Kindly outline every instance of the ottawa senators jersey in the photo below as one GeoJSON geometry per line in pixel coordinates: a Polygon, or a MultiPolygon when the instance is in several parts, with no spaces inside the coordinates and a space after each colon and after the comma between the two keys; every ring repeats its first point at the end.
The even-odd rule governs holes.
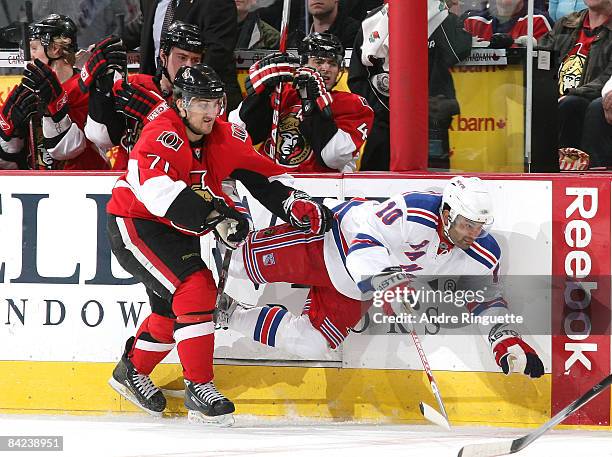
{"type": "Polygon", "coordinates": [[[45,149],[43,145],[37,144],[37,168],[41,169],[86,170],[103,170],[108,169],[109,165],[93,143],[85,138],[84,130],[88,112],[88,94],[82,92],[78,86],[79,74],[76,74],[63,83],[62,87],[66,91],[68,107],[68,114],[73,124],[61,139],[45,149]],[[72,158],[65,160],[56,160],[51,157],[72,156],[74,148],[82,148],[82,152],[72,158]]]}
{"type": "Polygon", "coordinates": [[[138,141],[130,154],[126,172],[118,179],[107,207],[108,212],[118,216],[154,220],[174,227],[182,232],[193,235],[201,235],[207,232],[196,232],[188,227],[182,226],[167,215],[170,206],[182,208],[187,213],[194,204],[202,201],[210,203],[214,197],[224,198],[228,205],[234,206],[233,201],[222,191],[222,181],[231,175],[243,182],[248,189],[262,189],[261,192],[251,192],[271,211],[282,206],[281,201],[287,198],[292,188],[284,186],[280,181],[291,181],[284,169],[255,151],[247,133],[240,127],[218,119],[215,123],[210,134],[205,136],[201,146],[194,147],[190,145],[182,119],[172,109],[164,112],[156,119],[145,126],[138,141]]]}
{"type": "MultiPolygon", "coordinates": [[[[324,118],[319,112],[307,118],[302,116],[302,103],[298,92],[289,84],[285,84],[281,99],[281,106],[276,148],[271,152],[270,126],[268,117],[262,113],[253,115],[248,114],[242,107],[248,105],[249,101],[245,100],[238,109],[231,113],[229,119],[245,127],[250,133],[252,128],[259,130],[263,127],[268,130],[268,137],[260,147],[259,152],[269,157],[273,156],[276,163],[285,167],[291,172],[350,172],[355,170],[360,147],[365,142],[373,121],[373,111],[365,99],[358,95],[341,91],[331,91],[333,101],[330,106],[333,115],[331,120],[324,118]],[[267,126],[252,125],[267,123],[267,126]]],[[[271,111],[273,107],[273,97],[269,97],[269,102],[264,109],[271,111]]]]}

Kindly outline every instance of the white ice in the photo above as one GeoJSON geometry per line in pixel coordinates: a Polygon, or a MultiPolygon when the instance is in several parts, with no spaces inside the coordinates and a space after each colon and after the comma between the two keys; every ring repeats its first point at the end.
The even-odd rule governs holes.
{"type": "MultiPolygon", "coordinates": [[[[64,452],[0,452],[1,457],[51,456],[159,457],[289,456],[294,457],[317,456],[417,457],[455,456],[464,444],[516,438],[530,431],[523,429],[506,429],[482,427],[456,427],[449,433],[434,426],[369,424],[305,420],[274,420],[249,416],[237,416],[235,425],[230,428],[191,424],[183,417],[157,419],[141,414],[90,417],[86,416],[48,416],[0,415],[0,436],[60,435],[64,437],[64,452]]],[[[516,455],[527,457],[589,457],[612,456],[612,431],[596,431],[554,430],[548,433],[516,455]]]]}

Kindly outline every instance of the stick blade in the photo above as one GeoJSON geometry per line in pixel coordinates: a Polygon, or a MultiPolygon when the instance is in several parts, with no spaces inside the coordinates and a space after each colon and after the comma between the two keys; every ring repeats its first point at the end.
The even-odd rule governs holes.
{"type": "Polygon", "coordinates": [[[512,448],[513,441],[504,441],[506,442],[487,443],[473,444],[464,446],[458,453],[458,457],[491,457],[507,455],[515,452],[512,448]]]}
{"type": "Polygon", "coordinates": [[[449,431],[451,430],[450,424],[446,417],[430,406],[420,401],[419,406],[422,415],[429,421],[449,431]]]}

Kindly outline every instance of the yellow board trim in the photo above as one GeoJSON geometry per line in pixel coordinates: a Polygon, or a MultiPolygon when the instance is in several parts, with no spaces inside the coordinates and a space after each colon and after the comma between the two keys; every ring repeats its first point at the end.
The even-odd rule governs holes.
{"type": "MultiPolygon", "coordinates": [[[[221,391],[236,403],[237,413],[250,415],[325,418],[336,420],[358,420],[394,423],[424,423],[417,406],[420,400],[436,406],[425,375],[421,371],[220,365],[216,369],[215,383],[221,391]]],[[[116,394],[106,383],[114,367],[113,363],[0,361],[0,372],[5,373],[0,379],[0,413],[49,413],[90,414],[116,412],[135,412],[139,410],[116,394]]],[[[505,376],[500,373],[484,373],[440,371],[435,373],[452,424],[460,424],[522,427],[539,425],[550,418],[550,374],[534,381],[522,375],[505,376]]],[[[155,369],[152,378],[157,385],[167,389],[182,389],[182,373],[180,365],[162,364],[155,369]]],[[[168,413],[186,413],[181,399],[169,398],[168,413]]]]}

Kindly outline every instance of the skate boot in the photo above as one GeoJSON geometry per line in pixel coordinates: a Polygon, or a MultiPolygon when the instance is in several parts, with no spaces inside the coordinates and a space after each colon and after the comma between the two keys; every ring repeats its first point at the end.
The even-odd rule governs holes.
{"type": "Polygon", "coordinates": [[[122,396],[143,410],[152,415],[160,418],[166,406],[166,400],[160,389],[155,386],[148,375],[140,374],[136,369],[130,360],[127,355],[132,346],[135,338],[131,337],[126,343],[126,347],[121,359],[115,368],[111,377],[107,383],[122,396]]]}
{"type": "Polygon", "coordinates": [[[215,329],[220,329],[227,330],[229,327],[229,322],[234,311],[239,307],[246,309],[253,308],[254,306],[241,303],[224,293],[222,293],[214,313],[215,329]]]}
{"type": "Polygon", "coordinates": [[[219,392],[212,381],[207,383],[193,383],[185,378],[185,405],[188,411],[188,418],[190,422],[199,423],[213,423],[222,426],[231,426],[235,422],[232,414],[235,410],[234,404],[219,392]]]}

